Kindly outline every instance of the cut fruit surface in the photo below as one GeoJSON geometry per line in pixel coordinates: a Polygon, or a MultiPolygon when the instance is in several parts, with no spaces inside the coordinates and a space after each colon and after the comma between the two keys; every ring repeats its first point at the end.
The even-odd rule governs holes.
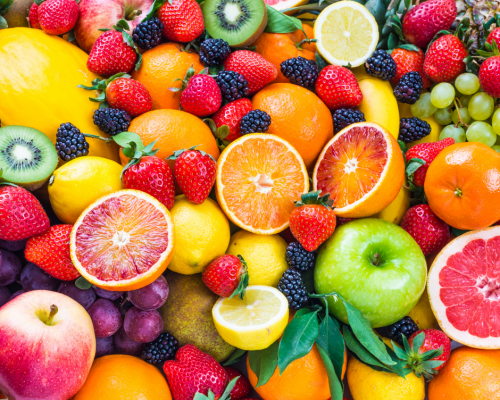
{"type": "Polygon", "coordinates": [[[98,287],[110,290],[132,290],[141,288],[154,281],[166,268],[173,254],[174,237],[172,220],[167,208],[149,194],[135,190],[122,190],[100,198],[85,210],[75,224],[71,233],[70,247],[72,261],[76,268],[85,279],[98,287]]]}
{"type": "Polygon", "coordinates": [[[294,201],[299,200],[302,194],[308,192],[308,177],[306,168],[302,159],[296,150],[286,141],[277,136],[269,134],[248,134],[229,144],[219,158],[217,171],[216,192],[219,204],[231,221],[245,230],[260,234],[273,234],[282,231],[288,227],[290,215],[294,208],[294,201]]]}
{"type": "Polygon", "coordinates": [[[386,207],[396,198],[403,184],[404,178],[404,160],[398,144],[392,135],[380,125],[373,123],[365,122],[351,125],[340,132],[326,145],[319,157],[314,170],[313,179],[314,190],[321,190],[322,194],[329,193],[334,202],[335,212],[338,216],[349,218],[359,218],[373,215],[381,211],[386,207]]]}
{"type": "Polygon", "coordinates": [[[431,306],[442,330],[452,339],[469,347],[489,349],[500,349],[500,227],[496,226],[464,234],[450,242],[436,257],[431,267],[428,278],[428,292],[431,306]]]}

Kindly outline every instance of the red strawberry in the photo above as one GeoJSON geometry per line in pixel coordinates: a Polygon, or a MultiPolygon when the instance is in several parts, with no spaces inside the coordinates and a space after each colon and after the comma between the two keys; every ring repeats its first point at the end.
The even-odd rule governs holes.
{"type": "Polygon", "coordinates": [[[419,355],[428,351],[435,350],[442,348],[443,353],[439,356],[433,358],[430,360],[439,361],[443,361],[443,364],[439,365],[433,369],[437,371],[443,368],[448,360],[450,356],[451,348],[451,342],[449,338],[442,331],[434,329],[429,329],[425,330],[420,330],[416,332],[410,337],[408,341],[411,347],[413,345],[415,337],[421,333],[424,333],[425,337],[423,344],[419,347],[418,351],[419,355]]]}
{"type": "Polygon", "coordinates": [[[491,32],[490,32],[487,38],[486,42],[491,45],[494,39],[498,47],[500,48],[500,28],[496,28],[491,32]]]}
{"type": "Polygon", "coordinates": [[[465,45],[455,35],[446,35],[439,38],[431,44],[426,54],[424,62],[424,74],[431,80],[437,83],[454,81],[461,73],[465,72],[465,65],[464,60],[468,54],[465,45]]]}
{"type": "Polygon", "coordinates": [[[217,128],[227,125],[229,129],[229,134],[223,140],[230,142],[240,137],[241,137],[240,126],[241,119],[252,110],[252,102],[248,99],[244,98],[242,99],[236,100],[223,106],[220,110],[215,113],[212,118],[217,128]]]}
{"type": "Polygon", "coordinates": [[[52,35],[61,35],[70,31],[76,23],[79,13],[79,8],[77,3],[73,0],[46,0],[39,5],[38,12],[38,19],[40,26],[43,30],[45,32],[52,35]]]}
{"type": "Polygon", "coordinates": [[[109,83],[106,89],[106,99],[108,102],[110,107],[126,111],[131,117],[136,117],[149,111],[152,109],[152,99],[150,94],[146,87],[140,82],[136,80],[127,78],[118,78],[109,83]]]}
{"type": "Polygon", "coordinates": [[[417,51],[413,51],[402,48],[397,48],[392,51],[391,56],[395,61],[397,65],[397,71],[395,77],[391,80],[391,84],[396,87],[403,75],[409,72],[418,72],[421,76],[423,81],[423,85],[424,89],[425,89],[431,86],[430,80],[424,75],[423,70],[424,59],[425,57],[424,52],[420,49],[417,51]]]}
{"type": "Polygon", "coordinates": [[[39,202],[34,195],[25,189],[17,186],[4,185],[0,187],[0,240],[15,241],[29,238],[33,236],[41,234],[49,229],[50,225],[47,215],[39,202]]]}
{"type": "Polygon", "coordinates": [[[203,15],[200,7],[196,0],[175,0],[171,1],[167,1],[160,8],[157,16],[163,24],[163,35],[166,39],[177,42],[189,42],[200,36],[205,28],[203,15]]]}
{"type": "Polygon", "coordinates": [[[481,65],[479,72],[479,76],[480,84],[483,90],[489,95],[496,98],[500,97],[500,57],[499,55],[487,58],[481,65]]]}
{"type": "Polygon", "coordinates": [[[239,377],[230,393],[230,400],[239,400],[251,394],[252,388],[248,380],[240,371],[235,368],[228,366],[224,367],[224,368],[228,374],[229,380],[230,383],[235,377],[239,377]]]}
{"type": "Polygon", "coordinates": [[[262,56],[254,51],[244,50],[239,50],[230,54],[228,58],[224,62],[224,68],[227,70],[236,72],[244,76],[248,83],[249,94],[252,94],[258,91],[276,79],[278,72],[276,67],[262,56]]]}
{"type": "Polygon", "coordinates": [[[199,74],[192,77],[189,81],[186,88],[182,92],[180,99],[180,104],[183,109],[188,112],[199,117],[207,116],[213,114],[220,108],[222,100],[221,96],[221,92],[217,83],[213,77],[203,74],[199,74]]]}
{"type": "Polygon", "coordinates": [[[314,251],[326,240],[333,234],[336,226],[336,215],[327,203],[329,195],[321,196],[319,191],[307,193],[301,196],[301,201],[295,201],[296,208],[292,212],[290,218],[290,228],[294,236],[307,251],[314,251]]]}
{"type": "Polygon", "coordinates": [[[37,29],[41,29],[41,28],[38,17],[38,8],[39,6],[35,3],[33,3],[29,11],[28,19],[30,24],[31,28],[37,29]]]}
{"type": "Polygon", "coordinates": [[[457,16],[457,7],[454,0],[429,0],[416,5],[405,14],[402,22],[403,34],[406,41],[419,47],[425,49],[437,33],[442,30],[449,30],[457,16]]]}
{"type": "Polygon", "coordinates": [[[78,278],[80,274],[73,265],[70,256],[70,234],[73,226],[65,224],[51,226],[48,231],[40,235],[30,238],[27,242],[25,250],[25,256],[26,260],[35,264],[41,268],[50,275],[60,280],[69,281],[78,278]]]}
{"type": "Polygon", "coordinates": [[[315,85],[316,93],[327,106],[331,110],[335,110],[339,108],[352,108],[357,106],[361,103],[363,96],[356,78],[354,74],[349,69],[338,66],[329,65],[322,70],[319,75],[315,85]]]}
{"type": "Polygon", "coordinates": [[[450,241],[450,228],[446,223],[437,217],[428,205],[424,204],[420,204],[409,209],[404,215],[401,223],[401,227],[410,234],[417,243],[425,256],[438,252],[450,241]]]}
{"type": "MultiPolygon", "coordinates": [[[[204,270],[202,274],[202,279],[206,286],[213,292],[219,296],[224,297],[230,297],[239,285],[243,275],[246,271],[246,263],[242,262],[238,257],[231,255],[222,255],[213,260],[204,270]]],[[[230,380],[235,377],[233,376],[230,380]]]]}
{"type": "Polygon", "coordinates": [[[166,361],[163,366],[174,400],[193,400],[194,396],[197,392],[207,395],[209,389],[213,392],[216,400],[220,398],[229,382],[228,375],[222,366],[211,356],[201,351],[191,344],[187,344],[179,349],[176,354],[175,360],[166,361]]]}

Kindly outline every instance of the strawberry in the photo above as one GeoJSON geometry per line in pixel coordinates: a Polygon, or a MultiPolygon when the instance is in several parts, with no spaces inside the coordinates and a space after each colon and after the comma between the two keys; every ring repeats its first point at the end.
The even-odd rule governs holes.
{"type": "Polygon", "coordinates": [[[166,361],[163,366],[174,400],[193,400],[196,393],[201,393],[207,395],[210,389],[215,396],[215,399],[219,399],[223,393],[229,381],[227,372],[224,369],[213,357],[201,351],[191,344],[187,344],[179,349],[176,354],[175,359],[166,361]]]}
{"type": "Polygon", "coordinates": [[[391,56],[395,61],[397,65],[397,71],[395,77],[391,80],[391,84],[396,87],[403,75],[409,72],[418,72],[421,76],[423,81],[423,85],[424,89],[425,89],[431,86],[430,80],[424,75],[423,70],[424,59],[425,57],[424,52],[420,49],[414,51],[403,48],[397,48],[392,51],[391,56]]]}
{"type": "Polygon", "coordinates": [[[163,36],[170,41],[179,42],[189,42],[200,36],[205,28],[203,15],[200,7],[196,0],[175,0],[171,1],[166,1],[160,8],[157,16],[163,24],[163,36]]]}
{"type": "Polygon", "coordinates": [[[496,28],[491,32],[490,32],[486,40],[487,43],[491,45],[492,45],[494,39],[498,47],[500,48],[500,28],[496,28]]]}
{"type": "Polygon", "coordinates": [[[225,141],[230,142],[240,137],[241,137],[240,126],[241,119],[252,110],[252,102],[248,99],[244,98],[236,100],[225,105],[214,114],[212,118],[217,128],[220,128],[225,125],[229,127],[229,134],[224,139],[225,141]]]}
{"type": "Polygon", "coordinates": [[[465,72],[465,65],[464,60],[468,54],[465,46],[463,42],[455,36],[450,34],[441,37],[432,43],[427,51],[424,62],[424,74],[432,81],[436,83],[454,81],[461,73],[465,72]]]}
{"type": "Polygon", "coordinates": [[[239,377],[230,393],[230,400],[238,400],[243,398],[251,394],[252,388],[248,380],[240,371],[235,368],[229,366],[225,366],[224,368],[228,374],[229,381],[232,381],[234,378],[239,377]]]}
{"type": "Polygon", "coordinates": [[[488,58],[481,64],[479,71],[479,76],[480,84],[483,90],[489,95],[496,98],[500,97],[500,55],[496,55],[488,58]]]}
{"type": "Polygon", "coordinates": [[[29,238],[43,233],[49,229],[50,225],[48,217],[40,203],[35,196],[25,189],[17,186],[5,185],[0,186],[0,240],[15,241],[29,238]]]}
{"type": "Polygon", "coordinates": [[[224,297],[229,297],[233,295],[237,295],[242,294],[248,283],[247,265],[241,256],[237,257],[232,255],[222,255],[213,260],[204,270],[202,274],[202,279],[206,286],[213,292],[219,296],[224,297]],[[242,288],[237,292],[235,292],[238,288],[242,281],[242,288]]]}
{"type": "Polygon", "coordinates": [[[402,22],[402,28],[404,37],[407,42],[415,45],[424,50],[438,32],[444,30],[446,31],[450,29],[457,16],[457,8],[455,0],[428,0],[417,5],[409,10],[405,15],[402,22]]]}
{"type": "Polygon", "coordinates": [[[352,108],[357,106],[361,103],[363,96],[356,78],[354,74],[349,69],[338,66],[330,65],[322,69],[315,84],[316,93],[331,111],[341,108],[352,108]]]}
{"type": "Polygon", "coordinates": [[[450,228],[446,223],[437,217],[429,206],[425,204],[420,204],[409,209],[404,215],[400,226],[412,236],[419,246],[425,256],[438,252],[450,241],[450,228]]]}
{"type": "Polygon", "coordinates": [[[192,77],[189,81],[186,88],[182,92],[180,99],[180,106],[186,111],[196,116],[201,117],[210,115],[216,112],[220,108],[222,100],[221,92],[217,83],[213,77],[203,74],[199,74],[192,77]]]}
{"type": "Polygon", "coordinates": [[[32,28],[37,29],[41,29],[41,28],[38,17],[38,10],[39,6],[35,3],[34,2],[30,8],[28,18],[29,24],[32,28]]]}
{"type": "Polygon", "coordinates": [[[111,108],[119,109],[127,112],[132,117],[136,117],[149,111],[152,109],[152,99],[150,94],[146,87],[140,82],[136,80],[122,77],[123,78],[113,79],[106,89],[106,98],[111,108]]]}
{"type": "Polygon", "coordinates": [[[62,35],[70,31],[75,26],[79,13],[79,8],[77,3],[73,0],[45,0],[38,6],[38,19],[41,29],[46,33],[53,35],[62,35]]]}
{"type": "Polygon", "coordinates": [[[73,265],[70,256],[70,234],[73,226],[65,224],[51,226],[44,234],[30,238],[27,242],[25,250],[25,256],[26,260],[35,264],[41,268],[50,275],[60,280],[69,281],[78,278],[80,274],[73,265]]]}
{"type": "Polygon", "coordinates": [[[294,236],[307,251],[314,251],[326,240],[333,234],[336,226],[336,216],[329,204],[329,195],[320,196],[320,191],[307,193],[302,195],[301,200],[294,203],[296,207],[292,212],[290,218],[290,228],[294,236]]]}
{"type": "Polygon", "coordinates": [[[276,67],[262,56],[254,51],[244,50],[239,50],[230,54],[228,58],[224,62],[224,68],[227,70],[236,72],[242,75],[248,81],[249,94],[252,94],[258,91],[276,79],[278,72],[276,67]]]}

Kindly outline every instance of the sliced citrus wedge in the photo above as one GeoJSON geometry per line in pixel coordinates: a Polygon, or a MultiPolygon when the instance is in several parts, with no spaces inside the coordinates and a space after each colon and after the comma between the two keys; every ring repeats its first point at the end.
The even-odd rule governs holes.
{"type": "Polygon", "coordinates": [[[92,204],[80,215],[71,232],[70,247],[72,261],[76,268],[86,280],[98,287],[117,291],[138,289],[147,285],[157,279],[167,267],[173,254],[174,237],[172,220],[169,211],[155,198],[141,191],[135,190],[121,190],[100,198],[92,204]]]}
{"type": "Polygon", "coordinates": [[[245,350],[259,350],[267,348],[281,336],[288,322],[289,311],[286,297],[279,291],[273,287],[256,285],[248,287],[242,300],[238,297],[228,298],[220,298],[213,307],[212,313],[217,331],[226,342],[238,348],[245,350]]]}
{"type": "Polygon", "coordinates": [[[294,149],[290,143],[275,135],[267,134],[249,134],[238,139],[229,144],[219,157],[218,162],[216,188],[217,199],[221,207],[231,221],[245,230],[260,234],[274,234],[288,228],[290,215],[294,208],[294,201],[299,200],[302,194],[308,192],[308,174],[304,163],[298,152],[294,149]]]}
{"type": "Polygon", "coordinates": [[[404,182],[404,160],[398,144],[392,135],[380,125],[374,123],[364,122],[351,125],[342,130],[332,139],[328,142],[319,157],[314,170],[313,179],[314,190],[321,190],[322,194],[329,193],[334,202],[335,212],[338,216],[349,218],[359,218],[373,215],[381,211],[391,203],[397,196],[404,182]]]}

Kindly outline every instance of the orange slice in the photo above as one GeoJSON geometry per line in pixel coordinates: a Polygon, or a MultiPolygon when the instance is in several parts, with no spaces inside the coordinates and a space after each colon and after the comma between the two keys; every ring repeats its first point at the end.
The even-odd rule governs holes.
{"type": "Polygon", "coordinates": [[[339,132],[334,138],[330,140],[321,153],[315,167],[313,177],[314,190],[321,190],[322,194],[329,193],[334,202],[335,212],[338,216],[349,218],[359,218],[373,215],[381,211],[391,203],[397,196],[404,182],[404,162],[402,153],[397,142],[391,134],[379,124],[364,122],[351,125],[339,132]]]}
{"type": "Polygon", "coordinates": [[[71,232],[70,243],[71,259],[76,268],[85,279],[100,288],[118,291],[139,289],[154,281],[163,273],[171,259],[174,245],[173,224],[169,211],[155,198],[141,191],[135,190],[121,190],[100,198],[92,204],[80,215],[71,232]]]}
{"type": "Polygon", "coordinates": [[[308,192],[308,177],[305,165],[298,152],[286,141],[275,135],[267,134],[249,134],[238,139],[229,144],[220,156],[218,160],[216,191],[218,202],[229,219],[238,226],[248,231],[259,234],[274,234],[288,228],[290,215],[294,207],[294,201],[299,200],[302,194],[308,192]]]}

